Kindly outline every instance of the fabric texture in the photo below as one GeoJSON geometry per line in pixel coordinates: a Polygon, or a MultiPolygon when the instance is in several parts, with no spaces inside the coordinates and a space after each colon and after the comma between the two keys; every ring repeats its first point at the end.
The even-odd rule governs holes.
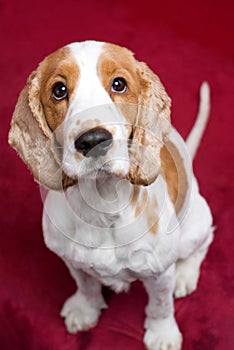
{"type": "Polygon", "coordinates": [[[41,226],[42,198],[37,185],[24,164],[6,142],[12,113],[19,93],[25,85],[27,77],[47,54],[70,42],[91,39],[111,42],[127,47],[135,52],[137,59],[144,61],[159,75],[172,99],[172,121],[177,130],[186,137],[195,119],[198,101],[198,93],[201,82],[205,80],[210,83],[212,96],[210,120],[194,163],[195,172],[199,181],[202,193],[207,199],[213,212],[216,228],[214,242],[202,267],[198,290],[190,296],[175,302],[176,317],[184,338],[183,350],[232,350],[234,342],[234,268],[233,219],[234,215],[233,198],[233,175],[234,65],[233,24],[234,6],[232,1],[193,0],[188,3],[184,0],[163,2],[147,0],[140,3],[128,0],[110,1],[43,0],[36,2],[23,0],[19,2],[2,0],[0,4],[0,24],[1,46],[0,66],[1,78],[1,97],[0,110],[1,120],[0,135],[1,139],[0,186],[1,195],[0,208],[1,231],[0,240],[0,350],[67,350],[142,350],[144,308],[147,302],[147,296],[141,283],[135,282],[128,293],[117,295],[104,288],[105,298],[110,307],[104,311],[96,328],[76,335],[68,335],[59,313],[64,302],[75,290],[75,285],[62,261],[44,246],[41,226]]]}

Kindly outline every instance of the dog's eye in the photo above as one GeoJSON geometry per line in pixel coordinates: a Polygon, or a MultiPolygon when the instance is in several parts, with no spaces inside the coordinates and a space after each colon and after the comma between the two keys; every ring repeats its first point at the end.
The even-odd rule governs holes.
{"type": "Polygon", "coordinates": [[[113,79],[111,88],[112,92],[120,93],[124,93],[127,89],[127,84],[124,78],[118,77],[114,79],[113,79]]]}
{"type": "Polygon", "coordinates": [[[61,82],[59,82],[55,84],[52,90],[52,98],[57,101],[63,100],[63,99],[67,98],[67,94],[68,94],[67,88],[65,84],[61,82]]]}

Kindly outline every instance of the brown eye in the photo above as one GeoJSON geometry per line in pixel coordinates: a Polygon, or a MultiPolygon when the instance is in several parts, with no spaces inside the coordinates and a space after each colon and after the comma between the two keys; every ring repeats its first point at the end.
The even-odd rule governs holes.
{"type": "Polygon", "coordinates": [[[65,84],[61,82],[59,82],[55,84],[52,90],[52,98],[57,101],[63,100],[63,99],[67,98],[67,94],[68,94],[67,88],[65,84]]]}
{"type": "Polygon", "coordinates": [[[112,82],[112,84],[111,88],[112,92],[120,93],[124,93],[127,89],[127,84],[124,78],[119,77],[115,78],[112,82]]]}

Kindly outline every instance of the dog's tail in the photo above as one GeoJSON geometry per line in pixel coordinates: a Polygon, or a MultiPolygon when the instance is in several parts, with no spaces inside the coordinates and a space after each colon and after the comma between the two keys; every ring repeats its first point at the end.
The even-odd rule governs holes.
{"type": "Polygon", "coordinates": [[[210,89],[208,83],[204,82],[202,83],[200,90],[200,100],[198,113],[196,121],[186,140],[186,144],[191,158],[193,160],[195,156],[205,129],[208,120],[210,109],[210,89]]]}

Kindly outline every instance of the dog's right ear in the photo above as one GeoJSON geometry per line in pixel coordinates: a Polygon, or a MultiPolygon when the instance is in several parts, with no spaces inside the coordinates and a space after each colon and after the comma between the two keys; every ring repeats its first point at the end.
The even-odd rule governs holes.
{"type": "Polygon", "coordinates": [[[9,143],[17,152],[33,174],[35,181],[50,189],[57,190],[61,190],[63,187],[64,175],[61,168],[59,158],[57,155],[54,137],[52,132],[48,127],[40,100],[40,88],[36,71],[31,74],[26,85],[20,94],[13,114],[9,136],[9,143]]]}
{"type": "Polygon", "coordinates": [[[132,184],[148,186],[155,181],[160,172],[161,164],[160,151],[163,145],[166,141],[171,130],[170,117],[171,100],[157,75],[144,63],[136,61],[138,80],[141,87],[138,102],[138,112],[134,123],[132,135],[131,144],[129,151],[130,155],[130,164],[129,178],[132,184]]]}

